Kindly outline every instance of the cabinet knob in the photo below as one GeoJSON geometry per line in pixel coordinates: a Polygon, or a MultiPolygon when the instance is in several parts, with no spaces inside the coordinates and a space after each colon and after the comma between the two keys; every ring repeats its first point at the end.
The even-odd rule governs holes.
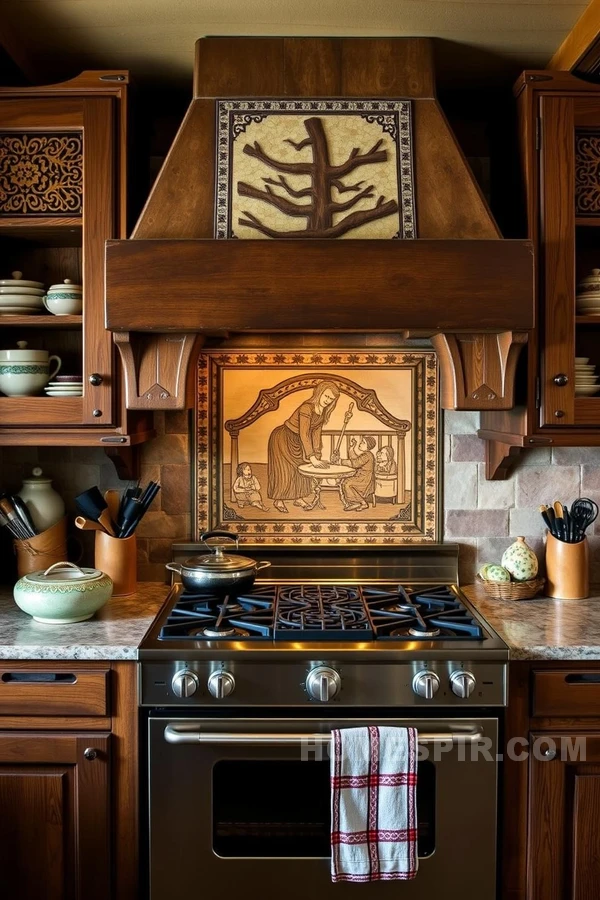
{"type": "Polygon", "coordinates": [[[89,747],[84,750],[84,756],[86,760],[92,761],[96,759],[98,755],[98,751],[94,748],[89,747]]]}
{"type": "Polygon", "coordinates": [[[101,417],[102,415],[102,410],[97,408],[92,411],[92,415],[95,417],[101,417]]]}
{"type": "Polygon", "coordinates": [[[541,755],[545,760],[549,761],[554,760],[557,754],[556,749],[552,747],[548,747],[547,749],[543,751],[541,755]]]}
{"type": "Polygon", "coordinates": [[[565,416],[565,414],[564,410],[559,410],[561,409],[554,411],[554,416],[557,418],[561,418],[565,416]]]}
{"type": "Polygon", "coordinates": [[[102,384],[104,378],[98,373],[92,373],[88,379],[89,383],[94,386],[98,386],[102,384]]]}
{"type": "Polygon", "coordinates": [[[563,373],[558,373],[560,374],[555,375],[553,379],[554,384],[560,387],[564,387],[569,383],[569,379],[567,375],[563,373]]]}

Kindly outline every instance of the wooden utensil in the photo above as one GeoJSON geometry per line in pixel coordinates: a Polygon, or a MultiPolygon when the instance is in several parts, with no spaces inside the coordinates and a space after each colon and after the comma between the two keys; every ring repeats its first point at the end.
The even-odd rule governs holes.
{"type": "Polygon", "coordinates": [[[113,524],[115,533],[118,531],[120,500],[120,492],[116,489],[107,489],[104,494],[104,498],[107,504],[111,520],[113,524]]]}
{"type": "Polygon", "coordinates": [[[95,531],[102,532],[106,533],[104,527],[99,521],[95,521],[87,518],[83,516],[77,516],[75,519],[75,524],[78,529],[86,531],[95,531]]]}
{"type": "Polygon", "coordinates": [[[79,494],[75,499],[75,503],[82,515],[87,518],[102,524],[104,530],[109,534],[114,536],[115,532],[108,509],[107,503],[97,486],[95,486],[79,494]]]}

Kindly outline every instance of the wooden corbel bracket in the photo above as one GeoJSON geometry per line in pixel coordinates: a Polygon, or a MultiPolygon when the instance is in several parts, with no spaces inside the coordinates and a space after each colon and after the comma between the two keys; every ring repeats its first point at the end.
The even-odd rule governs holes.
{"type": "Polygon", "coordinates": [[[503,410],[512,408],[515,404],[515,375],[519,354],[528,337],[526,332],[505,331],[500,333],[475,334],[447,333],[432,335],[431,340],[438,355],[441,372],[441,404],[444,409],[465,410],[503,410]]]}
{"type": "Polygon", "coordinates": [[[193,367],[189,365],[205,342],[204,336],[192,333],[171,333],[167,334],[124,332],[114,332],[114,339],[121,357],[125,376],[126,408],[133,410],[172,410],[189,408],[194,404],[193,367]]]}

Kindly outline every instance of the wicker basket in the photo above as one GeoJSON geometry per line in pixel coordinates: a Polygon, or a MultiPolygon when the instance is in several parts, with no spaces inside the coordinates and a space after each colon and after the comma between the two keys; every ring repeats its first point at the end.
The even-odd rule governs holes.
{"type": "Polygon", "coordinates": [[[544,586],[545,582],[545,578],[539,576],[531,580],[520,582],[492,582],[486,581],[477,574],[477,583],[482,585],[487,595],[495,599],[518,600],[523,600],[532,599],[544,586]]]}

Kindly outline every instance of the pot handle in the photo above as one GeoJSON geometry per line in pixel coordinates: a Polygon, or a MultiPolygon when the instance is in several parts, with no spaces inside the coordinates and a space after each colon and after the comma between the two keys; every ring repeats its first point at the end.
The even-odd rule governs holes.
{"type": "Polygon", "coordinates": [[[62,561],[56,563],[52,565],[44,571],[43,576],[45,577],[55,569],[59,567],[67,567],[75,569],[82,575],[84,574],[81,568],[77,565],[71,562],[66,561],[62,561]]]}
{"type": "Polygon", "coordinates": [[[228,539],[235,543],[237,550],[239,543],[239,536],[231,532],[222,530],[215,530],[203,533],[200,538],[201,542],[207,546],[209,550],[213,550],[207,542],[208,539],[215,537],[220,537],[228,539]]]}
{"type": "Polygon", "coordinates": [[[258,563],[257,564],[256,571],[266,568],[271,566],[271,562],[267,561],[262,561],[258,563]]]}
{"type": "Polygon", "coordinates": [[[165,568],[170,571],[174,572],[177,574],[182,575],[182,566],[179,564],[170,562],[170,563],[165,564],[165,568]]]}

